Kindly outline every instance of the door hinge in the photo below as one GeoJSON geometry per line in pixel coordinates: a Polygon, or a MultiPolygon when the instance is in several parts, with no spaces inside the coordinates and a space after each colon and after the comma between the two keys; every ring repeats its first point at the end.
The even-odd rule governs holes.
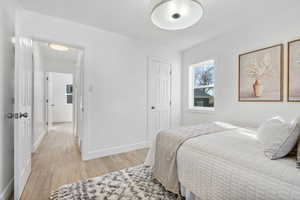
{"type": "Polygon", "coordinates": [[[172,102],[171,101],[169,102],[170,106],[172,106],[172,102]]]}
{"type": "Polygon", "coordinates": [[[46,77],[47,82],[49,79],[49,77],[46,77]]]}
{"type": "Polygon", "coordinates": [[[170,70],[170,75],[172,75],[172,70],[170,70]]]}
{"type": "Polygon", "coordinates": [[[47,127],[48,126],[48,122],[46,122],[47,127]]]}
{"type": "Polygon", "coordinates": [[[12,104],[15,104],[15,98],[12,98],[11,101],[12,104]]]}
{"type": "Polygon", "coordinates": [[[47,98],[46,103],[49,103],[49,100],[47,98]]]}

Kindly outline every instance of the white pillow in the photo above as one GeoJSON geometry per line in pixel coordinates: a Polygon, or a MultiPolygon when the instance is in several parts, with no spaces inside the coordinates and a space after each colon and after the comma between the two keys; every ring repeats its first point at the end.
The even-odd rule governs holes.
{"type": "Polygon", "coordinates": [[[264,146],[264,152],[267,157],[273,160],[281,158],[285,156],[290,153],[290,152],[295,146],[298,140],[300,133],[300,125],[299,127],[300,118],[297,119],[290,123],[286,122],[280,117],[276,117],[268,120],[261,124],[258,130],[257,138],[264,146]]]}

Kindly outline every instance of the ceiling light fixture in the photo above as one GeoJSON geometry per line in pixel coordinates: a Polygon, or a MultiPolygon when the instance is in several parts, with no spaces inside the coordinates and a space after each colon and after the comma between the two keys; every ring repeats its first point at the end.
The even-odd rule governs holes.
{"type": "Polygon", "coordinates": [[[154,25],[155,25],[162,29],[169,30],[178,30],[185,29],[194,25],[202,18],[203,14],[203,8],[201,4],[198,0],[152,0],[151,10],[151,19],[154,25]]]}
{"type": "Polygon", "coordinates": [[[66,46],[52,43],[48,45],[50,46],[49,47],[54,50],[59,51],[67,51],[70,49],[66,46]]]}

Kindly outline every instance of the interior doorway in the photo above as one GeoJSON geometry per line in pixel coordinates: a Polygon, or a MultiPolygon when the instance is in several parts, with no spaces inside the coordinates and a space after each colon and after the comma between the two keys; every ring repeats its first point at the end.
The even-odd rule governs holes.
{"type": "Polygon", "coordinates": [[[47,111],[46,120],[47,127],[49,132],[53,128],[55,124],[69,123],[73,123],[73,74],[69,73],[46,72],[46,86],[47,90],[46,95],[46,103],[47,101],[46,107],[47,111]]]}
{"type": "Polygon", "coordinates": [[[42,132],[49,133],[56,128],[65,124],[72,131],[72,135],[76,138],[78,144],[81,150],[82,133],[81,132],[83,125],[83,71],[83,49],[51,42],[39,41],[33,41],[33,58],[34,62],[33,73],[33,128],[38,130],[33,130],[33,144],[35,144],[33,149],[36,150],[43,136],[39,136],[42,132]],[[44,127],[39,127],[41,123],[44,127]],[[41,105],[40,102],[44,102],[41,105]]]}
{"type": "Polygon", "coordinates": [[[73,74],[71,73],[46,72],[46,123],[48,132],[58,127],[64,126],[68,127],[72,127],[72,134],[76,137],[76,132],[74,119],[73,115],[74,111],[74,107],[73,100],[75,98],[73,91],[73,74]]]}
{"type": "Polygon", "coordinates": [[[32,138],[33,148],[33,152],[35,152],[43,138],[45,134],[49,133],[58,127],[62,127],[64,125],[71,128],[73,137],[76,137],[79,147],[81,144],[80,130],[82,115],[83,96],[82,71],[82,59],[83,53],[82,49],[50,42],[38,41],[33,41],[33,100],[33,134],[32,138]]]}

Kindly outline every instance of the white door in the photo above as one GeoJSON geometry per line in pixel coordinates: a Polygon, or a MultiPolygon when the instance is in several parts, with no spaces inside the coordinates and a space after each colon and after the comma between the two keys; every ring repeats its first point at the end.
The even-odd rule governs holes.
{"type": "Polygon", "coordinates": [[[51,73],[46,73],[46,111],[48,131],[52,129],[53,125],[53,107],[55,106],[53,100],[53,88],[51,78],[52,78],[51,73]]]}
{"type": "Polygon", "coordinates": [[[17,37],[15,41],[15,60],[14,95],[15,100],[14,109],[15,116],[14,127],[14,187],[15,195],[14,193],[15,200],[19,200],[24,188],[26,183],[31,172],[31,152],[32,112],[32,69],[33,65],[32,58],[32,40],[25,38],[21,38],[17,37]]]}
{"type": "Polygon", "coordinates": [[[148,138],[151,142],[158,132],[162,130],[170,128],[171,108],[171,65],[167,63],[161,61],[157,59],[149,58],[148,75],[148,138]]]}

